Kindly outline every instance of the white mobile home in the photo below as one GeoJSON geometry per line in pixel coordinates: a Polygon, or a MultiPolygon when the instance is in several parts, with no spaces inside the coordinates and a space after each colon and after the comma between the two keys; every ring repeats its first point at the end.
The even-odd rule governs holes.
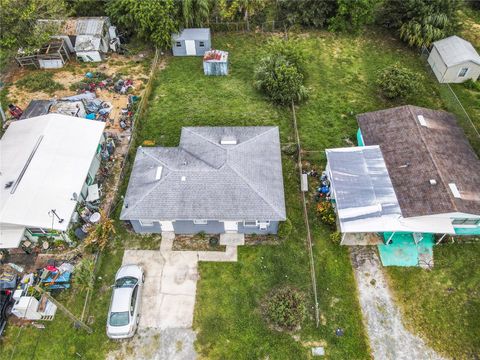
{"type": "Polygon", "coordinates": [[[434,42],[428,60],[428,62],[437,78],[440,83],[460,83],[469,79],[476,80],[480,77],[480,56],[471,43],[457,36],[453,36],[434,42]]]}
{"type": "Polygon", "coordinates": [[[88,185],[92,184],[101,162],[99,151],[104,140],[103,134],[105,123],[57,114],[47,114],[12,123],[0,140],[0,180],[2,185],[0,189],[0,248],[16,248],[27,237],[32,240],[42,236],[49,236],[68,240],[66,233],[79,201],[83,201],[88,195],[88,185]]]}

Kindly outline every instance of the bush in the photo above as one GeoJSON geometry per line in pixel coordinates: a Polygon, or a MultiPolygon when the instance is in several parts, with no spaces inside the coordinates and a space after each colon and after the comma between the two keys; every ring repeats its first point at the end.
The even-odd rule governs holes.
{"type": "Polygon", "coordinates": [[[317,205],[317,214],[322,222],[330,227],[334,229],[336,224],[336,218],[334,209],[330,201],[320,201],[317,205]]]}
{"type": "Polygon", "coordinates": [[[469,79],[463,83],[464,87],[470,90],[475,90],[480,91],[480,84],[472,79],[469,79]]]}
{"type": "Polygon", "coordinates": [[[75,266],[73,281],[75,288],[83,292],[83,291],[92,290],[94,283],[94,266],[95,268],[94,261],[90,258],[84,258],[80,263],[75,266]]]}
{"type": "Polygon", "coordinates": [[[421,86],[421,76],[408,69],[395,64],[386,68],[379,72],[377,80],[377,83],[385,97],[390,99],[401,98],[405,98],[416,93],[421,86]]]}
{"type": "Polygon", "coordinates": [[[335,245],[339,245],[341,241],[342,235],[341,233],[336,231],[330,234],[330,239],[335,245]]]}
{"type": "Polygon", "coordinates": [[[306,303],[304,294],[298,290],[289,286],[284,286],[284,287],[274,290],[268,297],[265,302],[264,314],[269,322],[273,325],[283,330],[291,331],[299,328],[307,313],[306,303]]]}
{"type": "Polygon", "coordinates": [[[283,55],[271,55],[261,59],[258,66],[255,71],[255,85],[257,89],[265,94],[272,102],[284,105],[290,105],[291,101],[299,103],[307,98],[307,89],[303,86],[304,77],[297,67],[289,62],[283,55]]]}
{"type": "Polygon", "coordinates": [[[66,88],[61,84],[53,80],[53,73],[47,72],[41,71],[43,72],[34,72],[26,76],[15,83],[18,87],[23,88],[29,91],[43,91],[49,94],[51,94],[58,90],[62,90],[66,88]]]}
{"type": "Polygon", "coordinates": [[[292,65],[294,65],[303,76],[306,76],[306,71],[305,67],[306,57],[303,48],[299,44],[299,43],[293,40],[285,40],[280,38],[274,37],[269,40],[265,48],[265,56],[272,54],[282,56],[292,65]]]}
{"type": "Polygon", "coordinates": [[[287,239],[290,234],[292,230],[292,224],[290,220],[290,219],[287,218],[285,221],[280,223],[279,226],[278,233],[278,237],[281,239],[287,239]]]}

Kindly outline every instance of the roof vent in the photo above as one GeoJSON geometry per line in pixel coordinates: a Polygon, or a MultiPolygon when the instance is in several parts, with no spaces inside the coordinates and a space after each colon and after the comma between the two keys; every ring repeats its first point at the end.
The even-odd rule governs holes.
{"type": "Polygon", "coordinates": [[[163,168],[162,166],[158,166],[156,170],[155,180],[159,180],[160,179],[162,174],[163,168]]]}
{"type": "Polygon", "coordinates": [[[427,127],[427,124],[425,119],[423,115],[417,115],[417,118],[421,126],[427,127]]]}
{"type": "Polygon", "coordinates": [[[237,143],[237,139],[235,137],[231,136],[226,136],[222,138],[220,142],[221,145],[236,145],[237,143]]]}
{"type": "Polygon", "coordinates": [[[434,179],[430,179],[429,181],[431,185],[436,185],[437,183],[438,182],[434,179]]]}
{"type": "Polygon", "coordinates": [[[448,184],[450,189],[452,193],[455,198],[461,198],[461,195],[455,183],[450,183],[448,184]]]}

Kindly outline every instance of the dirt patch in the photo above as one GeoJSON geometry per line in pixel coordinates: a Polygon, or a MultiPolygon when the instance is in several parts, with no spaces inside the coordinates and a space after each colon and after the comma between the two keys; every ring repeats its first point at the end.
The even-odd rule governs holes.
{"type": "Polygon", "coordinates": [[[350,253],[359,295],[360,304],[374,359],[444,359],[427,345],[420,337],[410,332],[404,327],[399,309],[394,302],[388,287],[379,258],[373,247],[366,246],[352,247],[350,253]]]}
{"type": "Polygon", "coordinates": [[[177,251],[218,251],[225,252],[227,246],[221,245],[210,245],[210,237],[216,237],[217,240],[219,240],[219,235],[210,235],[206,234],[205,236],[195,235],[176,235],[173,244],[172,250],[177,251]]]}
{"type": "Polygon", "coordinates": [[[250,234],[246,234],[245,237],[245,245],[278,245],[283,241],[281,240],[280,240],[278,236],[272,235],[264,235],[250,234]]]}

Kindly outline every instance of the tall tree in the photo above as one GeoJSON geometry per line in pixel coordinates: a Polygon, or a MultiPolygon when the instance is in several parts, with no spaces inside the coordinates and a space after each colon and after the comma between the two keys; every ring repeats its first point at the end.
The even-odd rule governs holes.
{"type": "Polygon", "coordinates": [[[219,0],[217,4],[219,12],[221,17],[226,20],[234,20],[240,18],[246,22],[247,26],[247,30],[250,30],[250,20],[253,16],[258,14],[262,12],[268,4],[267,0],[232,0],[234,1],[226,0],[219,0]]]}
{"type": "Polygon", "coordinates": [[[61,19],[66,17],[67,13],[66,7],[63,0],[3,0],[0,9],[1,28],[0,31],[0,47],[8,49],[12,49],[20,47],[38,47],[42,45],[48,40],[50,33],[53,29],[50,27],[37,27],[37,19],[61,19]]]}
{"type": "Polygon", "coordinates": [[[460,0],[390,0],[385,2],[380,15],[381,22],[384,26],[395,29],[399,34],[401,39],[406,42],[411,46],[420,46],[424,45],[429,46],[432,42],[445,37],[453,33],[458,24],[457,11],[460,5],[460,0]]]}
{"type": "Polygon", "coordinates": [[[72,15],[77,16],[101,16],[105,15],[105,1],[101,0],[102,1],[96,0],[67,0],[67,6],[72,15]]]}
{"type": "Polygon", "coordinates": [[[329,29],[336,31],[338,30],[343,31],[348,30],[353,32],[357,31],[363,26],[372,22],[374,12],[380,0],[337,0],[337,7],[335,15],[329,20],[329,29]]]}
{"type": "Polygon", "coordinates": [[[164,49],[170,47],[171,43],[171,33],[178,31],[178,23],[175,17],[175,6],[173,0],[150,0],[146,1],[130,0],[109,0],[106,9],[107,13],[118,26],[122,27],[126,30],[133,31],[146,40],[152,42],[157,48],[164,49]]]}
{"type": "Polygon", "coordinates": [[[209,0],[177,0],[176,3],[179,13],[179,17],[183,26],[186,27],[201,27],[207,25],[209,21],[210,15],[210,11],[211,5],[209,0]]]}
{"type": "Polygon", "coordinates": [[[278,8],[278,17],[281,19],[285,19],[291,25],[300,25],[309,27],[320,28],[324,27],[327,23],[328,19],[335,14],[336,6],[336,1],[332,0],[325,1],[311,0],[298,0],[294,1],[290,0],[277,0],[278,8]]]}

